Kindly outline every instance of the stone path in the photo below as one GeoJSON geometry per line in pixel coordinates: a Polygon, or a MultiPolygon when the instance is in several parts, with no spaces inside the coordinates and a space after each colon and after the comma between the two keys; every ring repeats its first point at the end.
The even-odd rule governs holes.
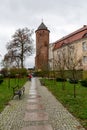
{"type": "Polygon", "coordinates": [[[28,81],[25,85],[25,92],[20,101],[16,96],[11,102],[10,100],[9,104],[0,115],[0,130],[85,130],[75,118],[63,107],[61,103],[57,101],[53,95],[43,86],[41,86],[39,80],[36,78],[32,78],[32,81],[30,82],[28,81]]]}

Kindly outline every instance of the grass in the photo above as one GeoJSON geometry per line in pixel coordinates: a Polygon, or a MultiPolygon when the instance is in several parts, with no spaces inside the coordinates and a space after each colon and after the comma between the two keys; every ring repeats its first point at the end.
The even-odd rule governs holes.
{"type": "Polygon", "coordinates": [[[78,118],[82,125],[87,129],[87,88],[80,85],[80,84],[79,82],[76,86],[76,98],[74,98],[73,91],[74,91],[73,88],[74,90],[73,84],[71,84],[68,82],[65,83],[65,90],[62,90],[62,83],[60,82],[58,82],[46,79],[41,79],[43,83],[44,81],[45,85],[53,94],[68,110],[77,118],[78,118]]]}
{"type": "Polygon", "coordinates": [[[9,79],[11,80],[7,79],[4,79],[4,81],[1,85],[0,83],[0,112],[2,112],[2,111],[7,104],[8,104],[9,100],[11,100],[13,97],[13,91],[12,87],[13,87],[17,84],[19,84],[19,87],[22,87],[26,80],[25,78],[21,78],[20,80],[16,79],[9,79]],[[9,86],[9,82],[10,80],[10,84],[9,86]]]}

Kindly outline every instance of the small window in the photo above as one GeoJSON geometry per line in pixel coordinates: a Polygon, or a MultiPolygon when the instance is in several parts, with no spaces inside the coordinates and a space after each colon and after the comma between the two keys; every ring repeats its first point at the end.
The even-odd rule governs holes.
{"type": "Polygon", "coordinates": [[[83,52],[85,50],[86,52],[87,48],[87,42],[86,41],[82,43],[83,52]]]}
{"type": "Polygon", "coordinates": [[[87,64],[87,56],[83,56],[83,63],[87,64]]]}
{"type": "Polygon", "coordinates": [[[83,38],[86,38],[87,37],[87,33],[83,35],[83,38]]]}
{"type": "Polygon", "coordinates": [[[44,46],[47,47],[48,45],[47,41],[46,43],[45,41],[44,46]]]}
{"type": "Polygon", "coordinates": [[[87,33],[86,32],[85,37],[87,37],[87,33]]]}

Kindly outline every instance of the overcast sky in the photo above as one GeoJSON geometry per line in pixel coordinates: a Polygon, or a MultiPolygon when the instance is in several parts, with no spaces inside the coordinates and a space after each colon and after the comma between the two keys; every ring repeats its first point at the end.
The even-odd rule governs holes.
{"type": "MultiPolygon", "coordinates": [[[[41,23],[43,18],[43,21],[46,26],[47,26],[50,31],[50,42],[54,42],[64,36],[82,27],[82,26],[87,24],[87,0],[46,0],[0,0],[0,52],[2,56],[3,57],[6,52],[6,46],[7,42],[11,39],[11,37],[15,32],[17,29],[27,27],[30,29],[34,29],[34,31],[36,30],[41,23]]],[[[26,66],[27,68],[35,66],[34,65],[34,56],[32,56],[27,59],[26,66]]],[[[35,34],[34,32],[33,38],[35,41],[35,34]]],[[[0,62],[2,58],[0,56],[0,62]]]]}

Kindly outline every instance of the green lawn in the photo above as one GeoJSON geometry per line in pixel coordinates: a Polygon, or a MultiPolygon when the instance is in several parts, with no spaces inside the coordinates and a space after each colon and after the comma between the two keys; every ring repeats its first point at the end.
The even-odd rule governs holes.
{"type": "Polygon", "coordinates": [[[17,84],[19,84],[19,88],[20,86],[21,88],[26,81],[26,79],[24,78],[20,78],[20,80],[16,79],[10,79],[10,86],[9,83],[9,79],[4,79],[4,81],[1,85],[0,83],[0,112],[4,109],[5,105],[10,101],[8,100],[11,100],[13,96],[13,91],[12,87],[13,87],[17,84]]]}
{"type": "Polygon", "coordinates": [[[74,98],[73,92],[74,86],[73,88],[73,84],[71,84],[68,82],[65,83],[65,90],[62,90],[62,83],[60,82],[56,82],[51,80],[45,79],[41,79],[45,84],[46,86],[53,94],[71,113],[80,120],[81,124],[86,128],[87,128],[87,88],[80,85],[80,83],[76,85],[76,98],[74,98]]]}

